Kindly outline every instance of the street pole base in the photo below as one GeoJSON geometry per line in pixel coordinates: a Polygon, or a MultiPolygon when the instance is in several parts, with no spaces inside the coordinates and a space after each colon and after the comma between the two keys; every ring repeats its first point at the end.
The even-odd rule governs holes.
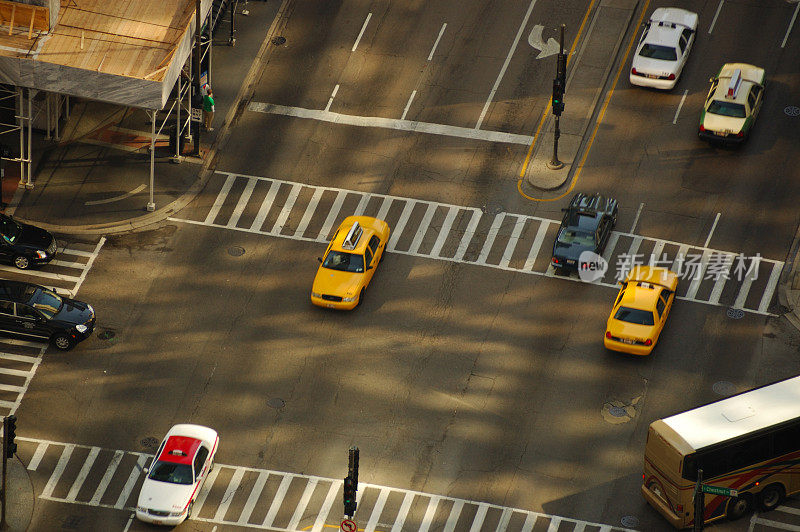
{"type": "Polygon", "coordinates": [[[173,155],[170,160],[171,162],[175,164],[179,164],[183,162],[184,158],[183,156],[177,155],[173,155]]]}
{"type": "Polygon", "coordinates": [[[552,170],[557,170],[562,168],[565,166],[564,163],[556,159],[557,160],[552,160],[548,162],[547,163],[547,167],[552,170]]]}
{"type": "Polygon", "coordinates": [[[148,202],[146,206],[146,210],[149,212],[154,212],[156,207],[156,206],[154,202],[148,202]]]}

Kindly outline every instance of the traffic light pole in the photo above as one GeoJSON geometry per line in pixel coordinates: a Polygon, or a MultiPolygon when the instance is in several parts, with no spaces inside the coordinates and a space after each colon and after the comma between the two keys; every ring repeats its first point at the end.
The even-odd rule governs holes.
{"type": "Polygon", "coordinates": [[[560,169],[564,167],[564,163],[558,159],[558,144],[560,136],[560,116],[563,109],[563,94],[565,91],[565,81],[566,58],[564,54],[564,38],[565,26],[563,23],[560,28],[560,50],[558,55],[557,68],[557,75],[554,81],[553,102],[553,107],[555,119],[553,153],[551,161],[547,163],[548,168],[553,169],[560,169]]]}

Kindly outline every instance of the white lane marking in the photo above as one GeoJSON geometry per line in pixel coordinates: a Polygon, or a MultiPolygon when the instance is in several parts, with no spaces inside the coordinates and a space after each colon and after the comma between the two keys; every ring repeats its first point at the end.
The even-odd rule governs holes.
{"type": "Polygon", "coordinates": [[[343,190],[339,190],[333,204],[316,240],[326,241],[335,221],[338,216],[347,193],[343,190]]]}
{"type": "Polygon", "coordinates": [[[339,89],[340,84],[336,84],[324,110],[325,112],[329,112],[333,101],[339,89]]]}
{"type": "Polygon", "coordinates": [[[473,520],[470,532],[480,532],[488,510],[488,504],[482,502],[478,507],[476,514],[473,520]]]}
{"type": "Polygon", "coordinates": [[[682,269],[688,252],[689,246],[685,244],[680,245],[679,249],[676,255],[671,268],[672,271],[678,273],[679,276],[682,275],[682,269]]]}
{"type": "Polygon", "coordinates": [[[408,100],[403,112],[401,116],[401,120],[405,120],[409,109],[417,91],[413,90],[408,100]]]}
{"type": "Polygon", "coordinates": [[[380,209],[376,217],[381,220],[385,220],[394,198],[390,196],[384,196],[380,209]]]}
{"type": "Polygon", "coordinates": [[[724,2],[724,0],[720,0],[719,4],[716,11],[709,28],[708,33],[711,34],[712,32],[718,17],[724,2]]]}
{"type": "Polygon", "coordinates": [[[0,391],[19,392],[23,391],[25,387],[21,386],[6,384],[0,384],[0,391]]]}
{"type": "Polygon", "coordinates": [[[374,532],[377,525],[390,492],[390,488],[381,489],[377,500],[374,506],[364,531],[367,532],[374,532]]]}
{"type": "Polygon", "coordinates": [[[292,187],[285,203],[270,232],[277,235],[280,234],[284,227],[292,210],[303,185],[298,183],[292,187]]]}
{"type": "Polygon", "coordinates": [[[455,527],[460,516],[460,514],[464,506],[464,500],[457,500],[453,505],[450,512],[444,528],[442,532],[455,532],[455,527]]]}
{"type": "Polygon", "coordinates": [[[263,527],[271,527],[274,519],[281,505],[292,480],[292,475],[285,475],[282,479],[268,511],[262,524],[263,527]]]}
{"type": "Polygon", "coordinates": [[[302,218],[301,219],[295,232],[295,236],[303,236],[311,220],[320,200],[324,190],[323,188],[316,188],[302,218]]]}
{"type": "Polygon", "coordinates": [[[335,482],[331,482],[327,495],[319,512],[316,520],[312,529],[312,532],[323,532],[324,526],[328,515],[335,501],[335,499],[339,489],[339,483],[335,482]]]}
{"type": "Polygon", "coordinates": [[[430,252],[430,256],[438,257],[445,242],[451,230],[455,218],[460,211],[460,209],[456,207],[449,207],[444,221],[433,247],[430,252]]]}
{"type": "Polygon", "coordinates": [[[406,492],[400,509],[396,518],[393,526],[390,532],[401,532],[409,511],[414,498],[414,493],[410,492],[406,492]]]}
{"type": "Polygon", "coordinates": [[[51,497],[54,490],[64,471],[72,453],[75,448],[74,444],[67,444],[63,449],[58,462],[45,487],[41,495],[42,498],[47,498],[51,497]]]}
{"type": "Polygon", "coordinates": [[[701,258],[700,267],[695,272],[685,297],[694,300],[701,282],[704,278],[706,269],[709,262],[711,253],[708,249],[702,253],[701,258]]]}
{"type": "Polygon", "coordinates": [[[672,122],[674,124],[676,124],[678,117],[683,105],[684,105],[685,100],[688,93],[688,89],[687,88],[684,92],[676,111],[672,122]]]}
{"type": "Polygon", "coordinates": [[[754,523],[792,532],[800,532],[800,526],[788,524],[762,518],[758,518],[753,519],[754,523]]]}
{"type": "Polygon", "coordinates": [[[794,25],[800,9],[800,2],[795,9],[788,27],[781,45],[781,48],[784,48],[794,25]]]}
{"type": "Polygon", "coordinates": [[[532,513],[528,513],[522,528],[522,532],[531,532],[536,521],[537,515],[532,513]]]}
{"type": "Polygon", "coordinates": [[[429,61],[431,61],[433,57],[435,51],[438,46],[438,45],[447,25],[447,23],[443,23],[443,24],[432,48],[427,59],[429,61]]]}
{"type": "Polygon", "coordinates": [[[364,117],[344,114],[323,110],[317,110],[286,106],[257,102],[251,102],[248,106],[249,111],[282,115],[361,127],[374,127],[404,131],[492,142],[515,144],[528,146],[533,140],[532,136],[447,125],[379,117],[364,117]]]}
{"type": "Polygon", "coordinates": [[[425,235],[429,229],[430,223],[435,213],[437,207],[437,203],[430,203],[427,208],[423,217],[419,224],[417,231],[409,249],[409,253],[418,253],[419,247],[420,247],[425,235]]]}
{"type": "Polygon", "coordinates": [[[422,521],[420,525],[419,532],[428,532],[429,529],[432,523],[433,518],[440,499],[440,497],[436,496],[431,496],[425,513],[422,521]]]}
{"type": "Polygon", "coordinates": [[[417,202],[412,200],[406,203],[400,217],[394,227],[387,247],[388,251],[394,251],[397,243],[412,211],[417,202]]]}
{"type": "Polygon", "coordinates": [[[355,52],[358,45],[371,18],[372,14],[373,13],[369,12],[363,24],[356,40],[351,50],[351,52],[355,52]]]}
{"type": "Polygon", "coordinates": [[[537,232],[525,263],[523,267],[524,270],[529,271],[533,269],[536,257],[537,257],[549,226],[550,222],[546,222],[542,221],[537,232]]]}
{"type": "Polygon", "coordinates": [[[40,442],[37,446],[36,450],[32,458],[27,467],[27,469],[31,471],[35,471],[40,463],[49,445],[49,444],[45,442],[40,442]]]}
{"type": "Polygon", "coordinates": [[[641,202],[639,206],[629,233],[633,234],[638,223],[643,208],[645,203],[641,202]]]}
{"type": "Polygon", "coordinates": [[[96,245],[79,278],[71,292],[72,297],[76,296],[89,271],[93,264],[106,240],[106,236],[102,236],[96,245]]]}
{"type": "Polygon", "coordinates": [[[124,451],[118,450],[115,453],[108,466],[92,497],[88,503],[92,505],[98,505],[101,499],[112,479],[115,472],[124,456],[124,451]]]}
{"type": "Polygon", "coordinates": [[[644,237],[638,235],[633,238],[628,250],[627,255],[629,257],[633,257],[638,254],[638,250],[644,238],[644,237]]]}
{"type": "MultiPolygon", "coordinates": [[[[49,279],[53,279],[61,281],[77,282],[80,281],[80,277],[66,275],[37,270],[29,269],[25,271],[25,275],[49,279]]],[[[12,267],[0,266],[0,271],[15,273],[19,273],[19,269],[12,267]]]]}
{"type": "MultiPolygon", "coordinates": [[[[505,532],[507,528],[513,513],[513,509],[507,508],[503,510],[503,511],[499,520],[498,525],[495,532],[505,532]]],[[[576,529],[572,532],[577,532],[577,527],[576,529]]]]}
{"type": "Polygon", "coordinates": [[[648,263],[651,266],[655,266],[660,265],[663,249],[665,245],[665,241],[657,241],[651,254],[648,263]]]}
{"type": "MultiPolygon", "coordinates": [[[[756,277],[755,273],[751,276],[745,275],[745,277],[740,288],[733,306],[735,308],[743,309],[752,284],[756,277]]],[[[752,271],[757,273],[760,263],[760,257],[757,256],[752,258],[752,271]]]]}
{"type": "Polygon", "coordinates": [[[716,272],[716,280],[711,293],[709,300],[710,303],[715,305],[718,304],[725,284],[729,278],[729,273],[734,261],[735,257],[733,254],[725,253],[721,253],[722,257],[723,270],[716,272]]]}
{"type": "Polygon", "coordinates": [[[243,509],[242,513],[239,518],[236,524],[243,525],[247,524],[252,513],[258,501],[269,476],[269,472],[265,471],[260,471],[243,509]]]}
{"type": "Polygon", "coordinates": [[[717,213],[709,233],[703,247],[708,249],[708,246],[718,222],[721,215],[721,213],[717,213]]]}
{"type": "Polygon", "coordinates": [[[353,213],[353,216],[362,216],[365,211],[369,201],[372,197],[372,194],[363,194],[356,208],[353,213]]]}
{"type": "Polygon", "coordinates": [[[231,478],[225,491],[221,501],[215,513],[214,518],[215,521],[223,521],[244,475],[246,470],[240,467],[235,469],[234,473],[231,478]]]}
{"type": "Polygon", "coordinates": [[[125,484],[113,508],[122,509],[134,488],[137,480],[142,473],[145,464],[150,457],[147,455],[140,455],[135,466],[133,467],[125,484]]]}
{"type": "Polygon", "coordinates": [[[577,523],[573,532],[584,532],[585,528],[585,524],[583,523],[577,523]]]}
{"type": "Polygon", "coordinates": [[[26,371],[6,368],[0,368],[0,374],[3,374],[23,377],[27,377],[31,372],[30,370],[26,371]]]}
{"type": "Polygon", "coordinates": [[[476,231],[479,223],[484,213],[474,208],[472,211],[471,217],[466,230],[462,237],[454,257],[452,258],[456,261],[461,262],[476,231]]]}
{"type": "Polygon", "coordinates": [[[40,358],[24,355],[20,355],[8,353],[0,353],[0,359],[4,359],[9,360],[34,364],[38,362],[40,358]]]}
{"type": "Polygon", "coordinates": [[[475,264],[485,264],[493,246],[494,241],[504,220],[506,213],[500,213],[495,216],[493,223],[490,228],[480,254],[475,264]]]}
{"type": "Polygon", "coordinates": [[[548,531],[546,532],[557,532],[559,527],[561,523],[561,520],[557,517],[553,517],[550,522],[548,527],[548,531]]]}
{"type": "Polygon", "coordinates": [[[227,226],[232,227],[236,226],[252,194],[254,188],[258,180],[249,177],[247,184],[234,209],[230,219],[229,220],[227,226]]]}
{"type": "Polygon", "coordinates": [[[84,263],[66,261],[58,260],[53,260],[48,264],[50,265],[71,268],[80,269],[84,268],[86,264],[84,263]]]}
{"type": "Polygon", "coordinates": [[[225,181],[212,206],[205,219],[206,223],[213,223],[226,199],[229,192],[236,178],[236,174],[229,174],[225,181]]]}
{"type": "Polygon", "coordinates": [[[146,184],[141,184],[140,186],[128,192],[118,196],[113,197],[100,200],[88,201],[84,202],[86,206],[94,205],[98,205],[110,203],[122,200],[132,196],[140,192],[146,188],[146,184]]]}
{"type": "Polygon", "coordinates": [[[523,215],[518,217],[511,235],[507,243],[507,245],[500,262],[500,266],[504,268],[509,266],[514,251],[519,241],[519,237],[527,220],[523,215]]]}
{"type": "Polygon", "coordinates": [[[535,4],[537,0],[531,0],[530,4],[516,35],[512,45],[492,88],[488,98],[482,110],[477,123],[474,129],[479,130],[481,125],[497,91],[497,90],[523,33],[535,4]]]}
{"type": "Polygon", "coordinates": [[[85,257],[91,257],[93,252],[89,252],[81,250],[76,250],[68,248],[65,248],[60,251],[60,254],[64,254],[80,256],[85,257]]]}
{"type": "Polygon", "coordinates": [[[252,230],[260,230],[265,220],[274,201],[281,183],[277,181],[273,181],[264,199],[263,199],[256,216],[253,221],[250,228],[252,230]]]}
{"type": "Polygon", "coordinates": [[[67,502],[74,502],[83,484],[88,476],[89,472],[95,461],[100,451],[100,447],[92,447],[80,470],[69,491],[65,500],[67,502]]]}
{"type": "Polygon", "coordinates": [[[772,270],[758,308],[759,313],[765,313],[772,298],[773,293],[778,282],[782,267],[778,267],[775,263],[772,270]]]}
{"type": "Polygon", "coordinates": [[[11,338],[3,338],[3,343],[19,346],[25,347],[38,348],[47,347],[49,344],[46,342],[38,342],[22,340],[11,338]]]}
{"type": "Polygon", "coordinates": [[[193,515],[199,515],[210,493],[214,483],[222,467],[218,465],[208,473],[198,494],[194,502],[193,511],[193,515]]]}
{"type": "Polygon", "coordinates": [[[800,509],[798,509],[781,505],[774,509],[777,511],[788,513],[795,515],[800,515],[800,509]]]}
{"type": "Polygon", "coordinates": [[[287,527],[290,530],[294,530],[298,529],[300,521],[302,518],[304,513],[318,482],[318,479],[312,478],[307,483],[303,493],[296,507],[293,515],[287,527]]]}
{"type": "MultiPolygon", "coordinates": [[[[19,397],[16,401],[12,402],[13,401],[0,400],[0,407],[8,408],[11,412],[14,412],[18,407],[20,402],[20,398],[19,397]]],[[[11,413],[8,414],[11,415],[11,413]]]]}

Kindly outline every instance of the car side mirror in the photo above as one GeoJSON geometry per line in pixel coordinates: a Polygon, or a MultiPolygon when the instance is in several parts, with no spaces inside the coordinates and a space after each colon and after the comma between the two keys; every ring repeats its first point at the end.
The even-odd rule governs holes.
{"type": "Polygon", "coordinates": [[[368,265],[366,268],[366,270],[370,270],[374,268],[373,267],[372,265],[368,265]]]}
{"type": "Polygon", "coordinates": [[[149,468],[145,467],[144,469],[143,467],[143,472],[146,476],[149,472],[149,468]]]}
{"type": "Polygon", "coordinates": [[[317,257],[318,262],[322,263],[322,259],[321,257],[317,257]]]}
{"type": "Polygon", "coordinates": [[[709,83],[713,83],[714,82],[714,78],[709,78],[709,83]]]}
{"type": "Polygon", "coordinates": [[[621,286],[623,286],[626,284],[622,281],[620,280],[616,282],[618,283],[617,284],[621,286]]]}

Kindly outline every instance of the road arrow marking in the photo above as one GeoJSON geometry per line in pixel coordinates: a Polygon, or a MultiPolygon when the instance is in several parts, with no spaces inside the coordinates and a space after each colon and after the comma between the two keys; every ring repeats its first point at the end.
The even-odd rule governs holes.
{"type": "Polygon", "coordinates": [[[545,26],[539,25],[535,25],[529,35],[528,42],[532,47],[540,51],[537,57],[539,59],[560,53],[560,44],[552,37],[545,43],[542,39],[542,33],[545,26]]]}

